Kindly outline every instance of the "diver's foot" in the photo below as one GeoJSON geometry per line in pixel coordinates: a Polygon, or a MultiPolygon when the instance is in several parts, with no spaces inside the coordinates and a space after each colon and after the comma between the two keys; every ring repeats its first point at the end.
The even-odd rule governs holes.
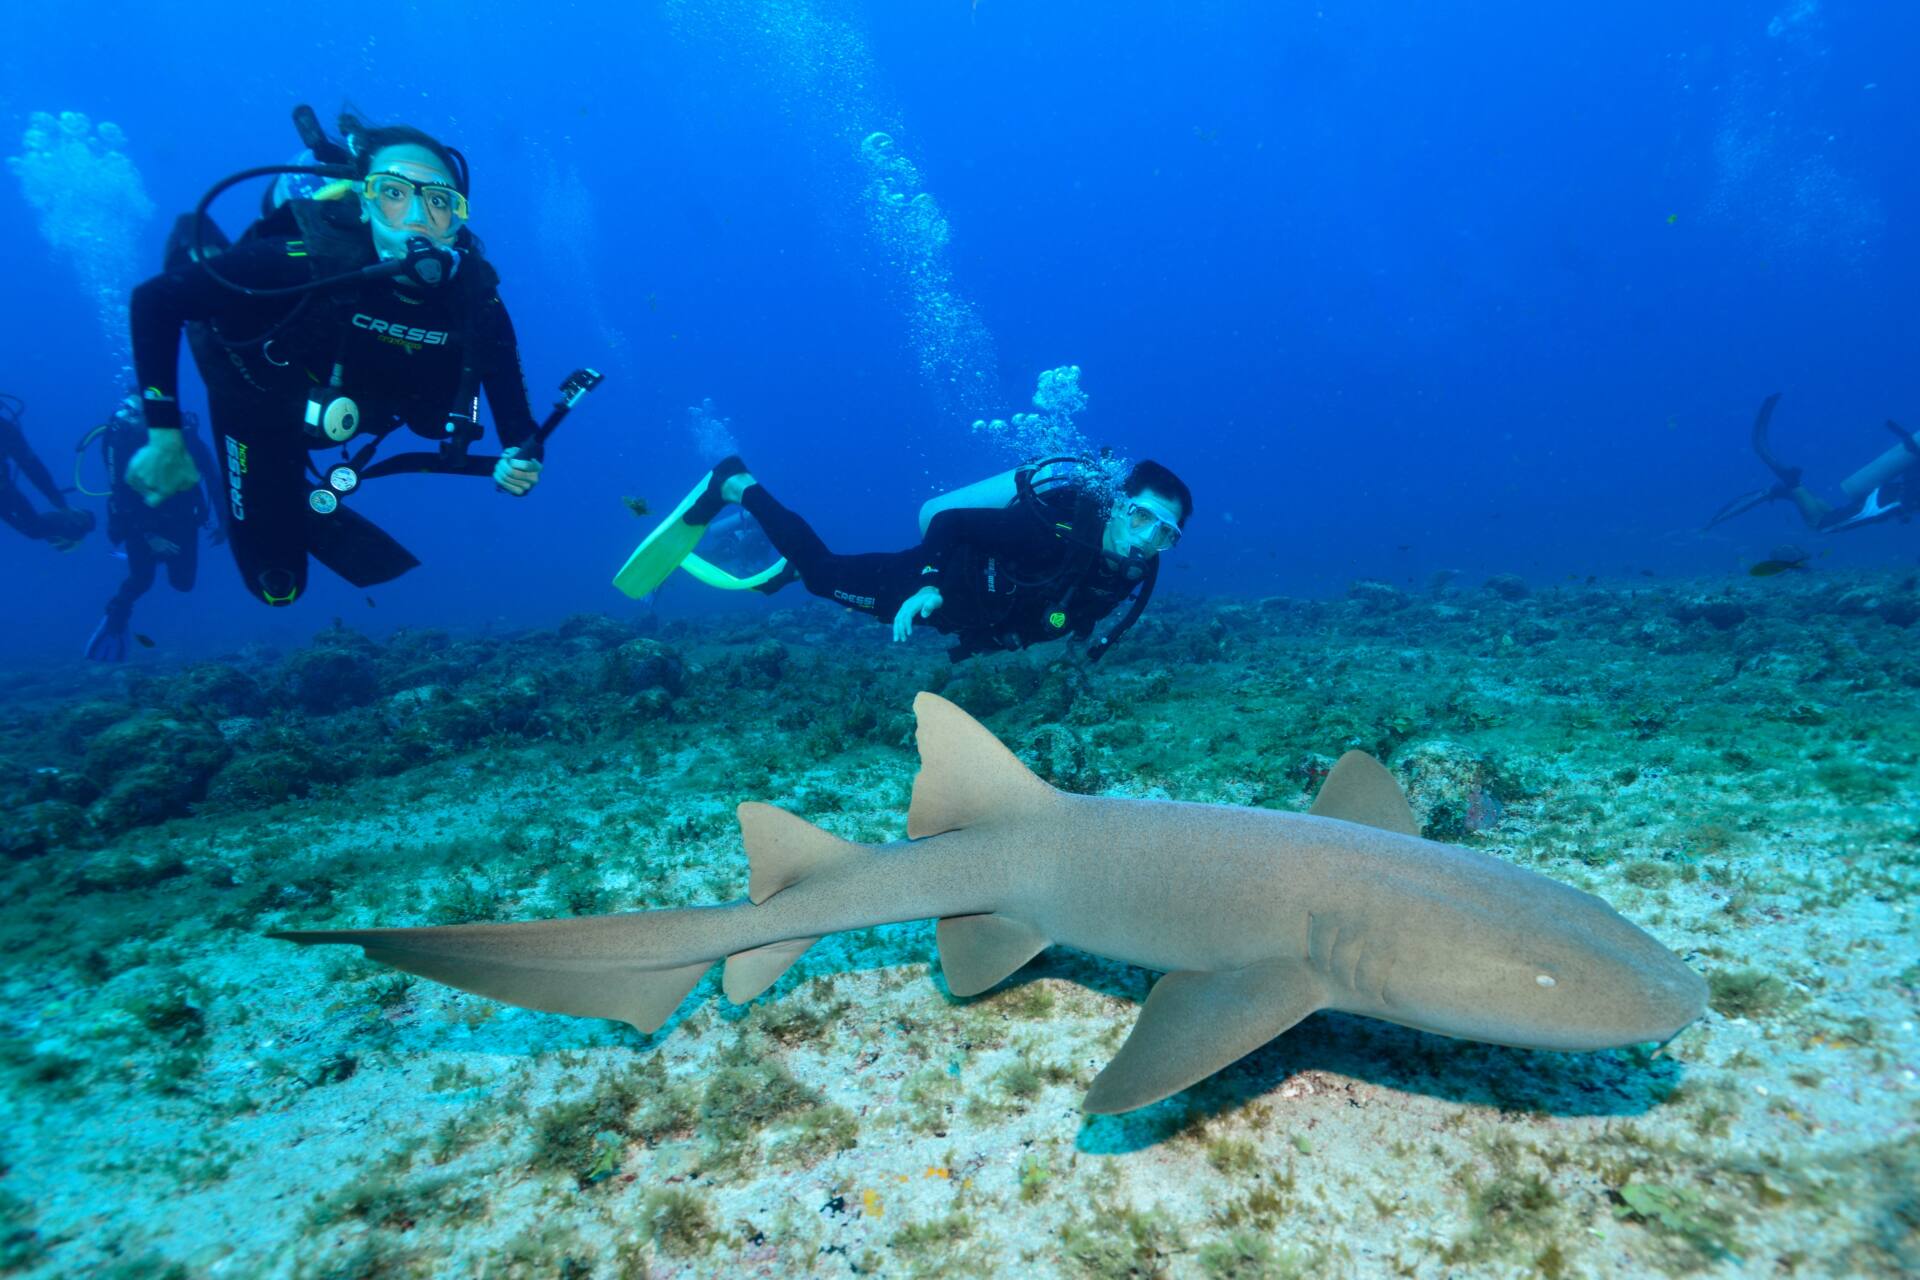
{"type": "Polygon", "coordinates": [[[750,472],[742,472],[726,480],[721,489],[723,500],[729,503],[740,503],[746,490],[757,482],[750,472]]]}
{"type": "Polygon", "coordinates": [[[745,489],[755,483],[742,459],[735,455],[721,460],[710,472],[704,492],[687,510],[683,518],[688,525],[705,525],[711,522],[728,503],[738,502],[745,489]]]}

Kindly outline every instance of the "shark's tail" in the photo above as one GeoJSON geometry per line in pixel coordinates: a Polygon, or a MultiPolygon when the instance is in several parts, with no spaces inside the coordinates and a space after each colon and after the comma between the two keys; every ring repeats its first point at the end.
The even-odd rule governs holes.
{"type": "MultiPolygon", "coordinates": [[[[370,959],[470,992],[529,1009],[625,1021],[647,1034],[663,1025],[712,964],[725,960],[723,991],[732,1002],[745,1003],[769,989],[819,937],[821,928],[849,928],[843,916],[811,910],[758,912],[759,905],[806,879],[875,853],[770,805],[748,802],[737,810],[750,867],[749,903],[501,924],[272,932],[269,937],[306,944],[358,944],[370,959]]],[[[907,827],[914,838],[1027,816],[1062,799],[964,711],[933,695],[922,693],[915,703],[923,768],[916,779],[907,827]]],[[[992,913],[942,918],[937,935],[944,969],[955,994],[977,994],[1000,981],[1048,945],[1048,939],[1024,922],[992,913]]],[[[887,912],[867,923],[904,918],[887,912]]]]}
{"type": "Polygon", "coordinates": [[[661,1027],[720,954],[710,954],[700,941],[726,932],[712,927],[719,916],[738,907],[684,909],[500,924],[271,932],[269,937],[306,944],[360,945],[370,959],[464,990],[528,1009],[624,1021],[649,1034],[661,1027]]]}

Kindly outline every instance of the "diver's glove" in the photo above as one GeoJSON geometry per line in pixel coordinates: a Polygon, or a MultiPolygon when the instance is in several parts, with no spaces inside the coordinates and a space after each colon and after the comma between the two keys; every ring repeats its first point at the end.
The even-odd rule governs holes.
{"type": "Polygon", "coordinates": [[[53,527],[45,539],[58,550],[66,553],[75,550],[83,538],[95,528],[95,519],[92,512],[73,508],[63,508],[49,514],[48,523],[53,527]]]}
{"type": "Polygon", "coordinates": [[[179,428],[150,427],[148,442],[134,454],[127,465],[125,479],[130,488],[142,496],[148,506],[156,506],[177,494],[190,490],[200,483],[200,475],[185,447],[179,428]]]}
{"type": "Polygon", "coordinates": [[[916,618],[928,618],[942,606],[943,598],[937,587],[928,586],[922,588],[906,600],[896,615],[893,626],[893,638],[897,643],[909,639],[916,618]]]}
{"type": "Polygon", "coordinates": [[[515,496],[526,496],[538,482],[543,463],[538,459],[522,458],[518,445],[504,449],[492,477],[498,488],[515,496]]]}

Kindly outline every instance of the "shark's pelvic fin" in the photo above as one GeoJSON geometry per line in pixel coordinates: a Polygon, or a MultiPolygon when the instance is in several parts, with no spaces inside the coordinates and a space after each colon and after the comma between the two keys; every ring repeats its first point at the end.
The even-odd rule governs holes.
{"type": "Polygon", "coordinates": [[[989,731],[958,706],[934,694],[922,692],[915,697],[916,737],[922,766],[915,780],[908,817],[908,837],[917,839],[963,828],[996,818],[1029,815],[1060,800],[1060,793],[1036,776],[989,731]]]}
{"type": "MultiPolygon", "coordinates": [[[[774,806],[746,801],[736,809],[750,866],[749,898],[756,906],[822,868],[867,855],[868,851],[774,806]]],[[[783,940],[727,957],[725,964],[722,991],[735,1004],[747,1003],[771,987],[811,945],[819,940],[817,936],[783,940]]]]}
{"type": "Polygon", "coordinates": [[[1154,986],[1127,1041],[1091,1086],[1081,1106],[1090,1114],[1114,1114],[1149,1105],[1204,1079],[1266,1043],[1321,1007],[1321,992],[1316,976],[1297,960],[1288,959],[1227,971],[1188,971],[1168,973],[1154,986]]]}
{"type": "Polygon", "coordinates": [[[675,968],[643,969],[631,964],[593,958],[608,933],[638,926],[639,916],[543,920],[519,923],[352,930],[274,931],[267,936],[305,944],[334,943],[361,945],[367,958],[463,990],[527,1009],[625,1021],[646,1034],[662,1026],[711,965],[710,959],[675,968]]]}
{"type": "Polygon", "coordinates": [[[1337,819],[1417,837],[1421,831],[1403,791],[1388,770],[1375,758],[1360,750],[1351,750],[1344,754],[1331,769],[1309,811],[1313,815],[1337,819]]]}
{"type": "Polygon", "coordinates": [[[1032,925],[998,913],[943,918],[938,922],[936,933],[942,971],[954,996],[971,996],[986,991],[1019,969],[1052,943],[1032,925]]]}

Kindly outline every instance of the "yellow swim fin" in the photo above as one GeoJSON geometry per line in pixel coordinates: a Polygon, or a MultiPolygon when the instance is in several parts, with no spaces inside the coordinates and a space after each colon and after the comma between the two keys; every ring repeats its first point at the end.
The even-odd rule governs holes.
{"type": "Polygon", "coordinates": [[[656,590],[695,549],[710,522],[724,506],[719,492],[726,479],[745,470],[744,464],[736,457],[729,457],[704,476],[672,513],[642,541],[613,579],[613,585],[631,598],[640,599],[656,590]]]}

